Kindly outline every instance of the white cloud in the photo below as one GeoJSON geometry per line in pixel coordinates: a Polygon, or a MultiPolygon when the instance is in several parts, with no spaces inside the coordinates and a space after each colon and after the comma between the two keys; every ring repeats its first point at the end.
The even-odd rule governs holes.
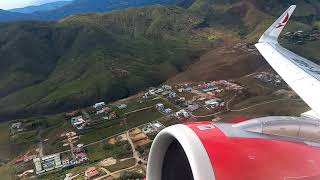
{"type": "Polygon", "coordinates": [[[14,8],[27,6],[33,4],[35,0],[0,0],[0,8],[3,9],[10,9],[14,8]]]}
{"type": "Polygon", "coordinates": [[[4,10],[10,9],[24,7],[32,5],[38,5],[52,2],[59,1],[61,0],[0,0],[0,9],[6,9],[4,10]]]}

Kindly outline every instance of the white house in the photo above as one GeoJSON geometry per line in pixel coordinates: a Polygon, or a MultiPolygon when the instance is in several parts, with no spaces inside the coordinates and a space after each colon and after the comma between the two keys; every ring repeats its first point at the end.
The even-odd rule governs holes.
{"type": "Polygon", "coordinates": [[[160,103],[156,104],[156,109],[160,110],[160,111],[164,109],[164,105],[165,104],[160,103]]]}
{"type": "Polygon", "coordinates": [[[164,110],[164,113],[169,114],[172,112],[172,109],[168,108],[164,110]]]}
{"type": "Polygon", "coordinates": [[[74,127],[78,129],[82,129],[85,122],[86,122],[83,118],[82,116],[79,116],[71,118],[71,123],[74,127]]]}
{"type": "Polygon", "coordinates": [[[12,124],[11,128],[14,129],[20,129],[22,124],[21,122],[16,122],[18,123],[12,123],[12,124]]]}
{"type": "Polygon", "coordinates": [[[105,102],[100,102],[98,103],[94,103],[96,104],[92,106],[97,109],[98,108],[104,106],[105,106],[105,102]]]}
{"type": "Polygon", "coordinates": [[[96,113],[97,115],[100,114],[104,113],[104,110],[98,110],[96,113]]]}
{"type": "Polygon", "coordinates": [[[213,98],[215,99],[211,99],[207,101],[205,101],[206,106],[207,105],[214,105],[219,104],[219,103],[221,100],[217,98],[213,98]]]}
{"type": "Polygon", "coordinates": [[[186,118],[190,116],[189,115],[188,112],[183,109],[175,113],[175,116],[179,118],[182,117],[186,118]]]}
{"type": "Polygon", "coordinates": [[[118,109],[126,109],[127,107],[127,105],[125,104],[119,104],[121,105],[117,105],[118,109]]]}
{"type": "Polygon", "coordinates": [[[167,90],[172,90],[172,87],[168,85],[164,85],[163,84],[162,89],[167,90]]]}
{"type": "Polygon", "coordinates": [[[174,92],[170,92],[168,96],[168,98],[174,98],[178,95],[174,92]]]}
{"type": "Polygon", "coordinates": [[[157,94],[164,92],[162,91],[165,91],[161,88],[158,89],[154,92],[157,94]]]}

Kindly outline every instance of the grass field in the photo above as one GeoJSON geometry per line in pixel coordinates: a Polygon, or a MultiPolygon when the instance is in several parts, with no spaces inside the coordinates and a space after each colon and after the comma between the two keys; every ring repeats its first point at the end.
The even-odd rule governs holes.
{"type": "Polygon", "coordinates": [[[105,143],[97,143],[97,144],[90,146],[86,147],[86,151],[88,155],[89,160],[92,162],[97,162],[99,161],[107,158],[110,157],[110,154],[106,154],[108,153],[103,149],[103,144],[105,143]]]}
{"type": "Polygon", "coordinates": [[[112,172],[113,172],[123,169],[131,167],[135,165],[136,161],[134,158],[130,158],[132,159],[128,159],[124,161],[117,161],[117,163],[113,165],[107,167],[108,170],[112,172]]]}
{"type": "Polygon", "coordinates": [[[124,131],[143,124],[149,122],[153,121],[161,117],[163,115],[153,108],[147,110],[131,114],[119,119],[116,119],[104,122],[104,123],[85,132],[80,136],[80,142],[86,144],[100,140],[111,136],[124,131]]]}
{"type": "Polygon", "coordinates": [[[86,147],[86,151],[88,155],[90,162],[97,162],[104,159],[111,157],[113,157],[117,159],[129,158],[132,157],[132,152],[130,144],[126,141],[121,142],[114,145],[108,144],[107,143],[103,141],[93,145],[86,147]]]}
{"type": "Polygon", "coordinates": [[[0,177],[1,177],[0,179],[7,180],[15,179],[14,174],[14,166],[12,162],[9,163],[1,166],[0,167],[0,177]]]}
{"type": "Polygon", "coordinates": [[[0,179],[13,179],[14,169],[12,162],[8,163],[13,156],[13,155],[10,150],[10,140],[9,135],[10,131],[9,127],[9,123],[1,123],[0,126],[0,177],[1,177],[0,179]]]}
{"type": "Polygon", "coordinates": [[[62,146],[62,141],[59,135],[64,132],[68,132],[72,130],[72,128],[69,122],[65,120],[63,114],[55,114],[57,115],[42,116],[16,120],[14,120],[18,122],[22,122],[23,126],[25,130],[24,131],[13,136],[10,140],[11,140],[12,148],[17,149],[21,153],[25,151],[31,147],[37,146],[37,143],[46,139],[47,141],[43,142],[44,146],[44,154],[50,154],[62,151],[67,149],[62,146]]]}
{"type": "Polygon", "coordinates": [[[9,127],[9,123],[1,123],[0,126],[0,162],[6,162],[11,158],[10,149],[10,142],[9,135],[10,131],[9,127]]]}
{"type": "Polygon", "coordinates": [[[42,140],[46,140],[47,141],[43,142],[44,148],[44,154],[50,154],[62,151],[69,149],[69,146],[65,147],[61,146],[63,145],[62,139],[60,135],[63,133],[73,131],[73,128],[68,120],[67,122],[62,116],[59,122],[59,123],[54,126],[42,130],[41,136],[42,140]]]}
{"type": "Polygon", "coordinates": [[[224,119],[222,120],[228,120],[234,118],[244,117],[251,118],[261,117],[268,116],[298,116],[302,113],[308,111],[308,108],[306,104],[301,100],[302,101],[292,100],[288,100],[286,101],[281,101],[263,105],[258,106],[245,110],[238,112],[230,112],[220,115],[218,115],[224,119]]]}
{"type": "Polygon", "coordinates": [[[255,79],[252,77],[243,77],[237,80],[238,82],[247,89],[249,96],[247,97],[241,97],[235,98],[235,100],[231,103],[230,108],[232,110],[240,110],[242,111],[229,112],[219,115],[224,120],[228,120],[234,118],[244,117],[253,118],[267,116],[275,116],[279,115],[288,116],[299,116],[303,112],[307,111],[308,109],[307,105],[301,100],[297,100],[288,98],[289,97],[275,96],[274,92],[281,89],[286,89],[289,87],[285,86],[278,87],[271,84],[265,83],[255,79]],[[289,99],[282,101],[277,101],[280,99],[289,99]],[[275,101],[277,102],[269,102],[271,101],[275,101]],[[266,104],[260,104],[262,103],[268,103],[266,104]]]}

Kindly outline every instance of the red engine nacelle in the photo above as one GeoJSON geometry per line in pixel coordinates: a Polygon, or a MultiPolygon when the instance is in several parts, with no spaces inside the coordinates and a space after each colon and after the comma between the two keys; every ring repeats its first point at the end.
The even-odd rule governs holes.
{"type": "Polygon", "coordinates": [[[175,125],[162,130],[155,139],[151,148],[148,162],[147,173],[147,180],[229,180],[273,180],[282,179],[293,180],[299,179],[308,180],[320,180],[320,148],[303,142],[305,141],[294,141],[290,139],[277,138],[261,133],[243,131],[240,127],[244,125],[247,127],[259,127],[263,121],[255,120],[234,124],[227,124],[221,125],[210,122],[200,122],[175,125]]]}
{"type": "MultiPolygon", "coordinates": [[[[150,153],[148,162],[147,175],[147,179],[154,180],[166,179],[167,180],[180,180],[203,179],[214,179],[214,173],[208,156],[206,150],[203,145],[196,133],[191,129],[188,126],[180,124],[166,128],[158,134],[152,146],[150,153]]],[[[205,128],[213,127],[214,126],[208,123],[208,125],[200,124],[205,128]]]]}

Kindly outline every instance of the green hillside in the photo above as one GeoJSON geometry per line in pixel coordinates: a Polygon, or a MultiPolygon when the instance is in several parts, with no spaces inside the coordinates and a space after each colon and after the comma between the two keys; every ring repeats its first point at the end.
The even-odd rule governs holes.
{"type": "Polygon", "coordinates": [[[183,8],[173,7],[155,6],[153,7],[123,11],[117,11],[107,14],[98,14],[71,16],[58,22],[24,22],[5,24],[0,25],[0,33],[6,35],[0,37],[0,69],[0,93],[2,97],[0,101],[0,112],[4,115],[19,112],[23,114],[42,112],[54,112],[68,109],[77,106],[89,105],[97,100],[113,100],[133,94],[144,88],[161,83],[184,68],[194,60],[202,49],[199,44],[206,44],[206,38],[192,41],[190,35],[193,28],[203,20],[186,12],[183,8]]]}
{"type": "MultiPolygon", "coordinates": [[[[41,113],[52,113],[69,110],[77,107],[89,105],[99,100],[110,101],[129,96],[147,87],[158,85],[174,75],[182,71],[191,64],[216,40],[223,40],[225,36],[219,36],[213,40],[207,37],[211,37],[210,30],[218,30],[254,42],[269,25],[287,6],[283,1],[227,0],[198,0],[194,2],[190,0],[184,3],[180,1],[179,6],[152,6],[143,8],[114,11],[110,13],[87,14],[70,16],[57,22],[44,22],[30,21],[0,24],[0,77],[0,120],[9,119],[41,113]]],[[[300,13],[290,24],[289,28],[309,29],[317,22],[319,6],[318,0],[299,1],[302,8],[311,9],[304,15],[300,13]],[[310,15],[313,19],[307,21],[310,15]]]]}

